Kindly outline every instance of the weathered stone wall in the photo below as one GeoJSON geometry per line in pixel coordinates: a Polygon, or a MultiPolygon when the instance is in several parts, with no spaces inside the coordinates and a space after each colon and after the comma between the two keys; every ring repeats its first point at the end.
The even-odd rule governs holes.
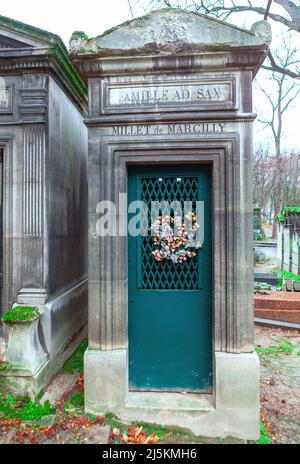
{"type": "Polygon", "coordinates": [[[3,231],[4,245],[4,278],[2,304],[5,310],[10,308],[20,290],[26,288],[45,289],[49,298],[71,287],[87,276],[87,222],[86,218],[87,190],[87,130],[83,122],[83,116],[62,91],[53,78],[38,74],[32,75],[6,76],[6,82],[11,92],[11,106],[5,111],[0,112],[0,144],[4,146],[4,173],[3,177],[4,211],[3,231]]]}
{"type": "Polygon", "coordinates": [[[49,93],[49,142],[48,173],[47,177],[49,185],[49,297],[76,284],[81,280],[87,277],[87,136],[87,131],[81,114],[70,101],[66,99],[63,93],[54,80],[50,78],[49,93]]]}
{"type": "MultiPolygon", "coordinates": [[[[72,66],[65,47],[58,36],[4,17],[0,17],[0,70],[1,84],[6,90],[1,92],[0,105],[0,145],[4,147],[3,239],[4,243],[2,306],[6,312],[15,304],[38,307],[41,313],[34,337],[33,350],[38,351],[39,341],[42,345],[45,355],[40,364],[32,353],[32,368],[29,373],[22,365],[19,370],[13,370],[18,364],[23,347],[15,343],[15,359],[9,359],[13,366],[6,379],[15,389],[16,394],[29,394],[34,397],[45,387],[86,334],[87,308],[87,227],[86,223],[87,191],[86,167],[87,157],[87,132],[83,121],[87,105],[86,87],[72,66]],[[9,47],[1,47],[3,43],[9,43],[9,47]]],[[[12,351],[8,348],[8,357],[12,351]]]]}
{"type": "Polygon", "coordinates": [[[236,353],[253,351],[253,318],[252,195],[252,81],[250,71],[206,73],[183,72],[179,64],[172,74],[148,74],[147,78],[136,75],[125,76],[120,69],[120,76],[100,79],[90,79],[90,116],[87,122],[89,129],[89,222],[90,226],[89,247],[89,269],[90,347],[105,350],[127,348],[128,341],[127,326],[127,246],[125,237],[95,237],[95,226],[97,219],[96,208],[99,201],[113,201],[118,207],[118,225],[123,214],[118,203],[119,193],[127,193],[127,165],[131,163],[139,164],[179,162],[192,163],[204,162],[212,164],[214,200],[213,214],[214,218],[213,244],[214,268],[214,346],[216,350],[236,353]]]}

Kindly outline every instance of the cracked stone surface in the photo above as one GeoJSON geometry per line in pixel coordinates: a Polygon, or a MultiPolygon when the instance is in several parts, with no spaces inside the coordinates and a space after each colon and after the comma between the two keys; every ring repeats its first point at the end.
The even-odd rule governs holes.
{"type": "Polygon", "coordinates": [[[64,392],[68,391],[76,382],[77,375],[73,374],[69,374],[61,372],[51,383],[44,394],[41,399],[41,405],[48,401],[53,405],[60,399],[64,392]]]}
{"type": "Polygon", "coordinates": [[[148,15],[127,22],[109,30],[95,38],[89,39],[84,32],[74,32],[70,41],[70,51],[72,55],[96,54],[100,56],[140,54],[173,54],[191,51],[195,52],[205,50],[224,50],[236,47],[257,45],[268,46],[271,41],[271,32],[270,25],[265,21],[255,22],[250,31],[242,29],[228,23],[193,12],[174,9],[166,9],[152,12],[148,15]]]}

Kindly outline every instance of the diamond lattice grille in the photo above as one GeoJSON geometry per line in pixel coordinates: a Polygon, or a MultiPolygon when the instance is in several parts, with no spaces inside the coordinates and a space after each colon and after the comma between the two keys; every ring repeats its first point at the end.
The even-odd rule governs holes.
{"type": "MultiPolygon", "coordinates": [[[[195,290],[199,288],[198,267],[198,261],[197,257],[188,261],[183,264],[174,264],[170,261],[156,262],[151,252],[155,249],[151,233],[146,237],[140,237],[140,277],[139,288],[146,290],[195,290]]],[[[157,217],[157,213],[162,214],[166,213],[160,209],[158,212],[158,205],[153,209],[153,202],[166,202],[167,205],[180,203],[183,212],[185,208],[195,212],[196,210],[196,202],[198,199],[198,177],[185,177],[179,178],[175,177],[153,178],[141,178],[140,183],[141,201],[145,202],[150,210],[152,203],[152,217],[157,217]]],[[[149,230],[151,226],[151,215],[143,220],[148,222],[149,230]]]]}

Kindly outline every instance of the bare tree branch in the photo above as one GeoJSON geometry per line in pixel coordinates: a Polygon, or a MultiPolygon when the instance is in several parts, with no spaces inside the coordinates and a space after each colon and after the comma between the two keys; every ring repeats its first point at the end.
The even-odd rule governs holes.
{"type": "Polygon", "coordinates": [[[287,101],[285,105],[282,109],[282,114],[286,111],[292,102],[298,96],[300,92],[300,88],[299,88],[294,96],[293,96],[287,101]]]}
{"type": "MultiPolygon", "coordinates": [[[[182,8],[187,10],[191,10],[213,16],[226,21],[232,14],[241,14],[249,12],[254,12],[266,19],[266,17],[283,25],[290,31],[295,31],[300,33],[300,8],[295,1],[287,0],[265,0],[265,7],[258,6],[255,1],[248,0],[246,4],[239,0],[189,0],[152,0],[151,3],[155,8],[170,7],[182,8]],[[283,10],[282,15],[274,11],[274,3],[281,6],[283,10]]],[[[278,59],[269,52],[269,63],[265,63],[262,68],[268,71],[275,71],[295,79],[300,79],[300,70],[294,67],[298,62],[298,60],[291,61],[288,65],[278,62],[278,59]]],[[[143,0],[136,0],[141,2],[143,0]]]]}
{"type": "Polygon", "coordinates": [[[284,67],[277,64],[270,50],[268,53],[268,58],[270,62],[271,66],[266,65],[262,65],[262,68],[266,70],[273,71],[280,73],[295,79],[300,79],[300,74],[290,70],[284,67]]]}
{"type": "Polygon", "coordinates": [[[129,8],[132,18],[134,18],[134,15],[131,3],[131,0],[128,0],[128,4],[129,8]]]}
{"type": "MultiPolygon", "coordinates": [[[[254,12],[264,17],[266,14],[266,8],[254,6],[252,2],[248,2],[248,5],[238,5],[234,2],[231,2],[231,6],[225,6],[224,2],[216,2],[200,0],[201,1],[194,1],[194,7],[196,3],[197,11],[201,9],[207,14],[216,15],[226,20],[230,15],[235,13],[254,12]]],[[[268,13],[268,17],[277,22],[281,23],[290,29],[300,32],[300,21],[298,11],[300,8],[291,2],[283,0],[273,0],[285,9],[291,19],[285,17],[285,16],[269,11],[268,13]]],[[[170,1],[164,0],[165,5],[169,7],[172,6],[170,1]]]]}
{"type": "Polygon", "coordinates": [[[274,0],[274,2],[278,4],[286,10],[286,11],[292,19],[293,22],[300,27],[300,5],[296,6],[298,5],[294,4],[296,3],[289,0],[274,0]]]}

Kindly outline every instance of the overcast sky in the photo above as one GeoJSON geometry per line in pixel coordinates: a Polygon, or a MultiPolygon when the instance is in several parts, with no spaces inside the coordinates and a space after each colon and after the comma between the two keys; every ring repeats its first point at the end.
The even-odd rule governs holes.
{"type": "MultiPolygon", "coordinates": [[[[60,35],[67,46],[73,31],[78,30],[85,31],[90,38],[99,35],[110,28],[132,18],[128,0],[87,0],[83,1],[53,0],[45,2],[41,0],[13,0],[5,1],[1,0],[0,14],[41,28],[60,35]]],[[[300,146],[299,130],[300,110],[300,95],[285,118],[285,137],[283,141],[283,148],[290,149],[300,146]]],[[[242,27],[249,27],[255,21],[262,18],[256,15],[237,15],[229,20],[242,27]]],[[[141,15],[147,10],[151,0],[131,0],[134,15],[141,15]],[[138,3],[146,6],[138,7],[138,3]]],[[[264,141],[270,137],[269,129],[262,131],[262,125],[255,125],[255,142],[264,141]]],[[[266,116],[266,102],[260,93],[256,92],[255,96],[256,110],[261,113],[263,108],[266,116]]],[[[280,43],[281,29],[272,23],[276,43],[280,43]]],[[[262,85],[270,85],[261,76],[262,85]]],[[[256,0],[255,3],[266,3],[266,0],[256,0]]]]}

